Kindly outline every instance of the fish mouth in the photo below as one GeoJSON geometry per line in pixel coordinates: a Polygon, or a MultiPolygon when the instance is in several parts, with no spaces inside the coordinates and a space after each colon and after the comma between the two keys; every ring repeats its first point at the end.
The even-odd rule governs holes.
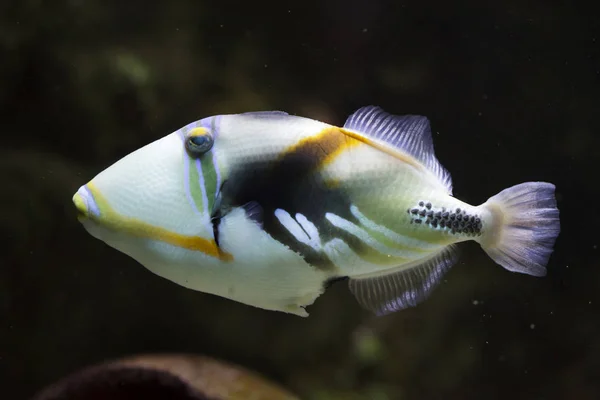
{"type": "Polygon", "coordinates": [[[73,197],[72,200],[76,208],[77,213],[77,217],[80,221],[99,216],[99,210],[92,193],[87,185],[81,186],[73,197]]]}

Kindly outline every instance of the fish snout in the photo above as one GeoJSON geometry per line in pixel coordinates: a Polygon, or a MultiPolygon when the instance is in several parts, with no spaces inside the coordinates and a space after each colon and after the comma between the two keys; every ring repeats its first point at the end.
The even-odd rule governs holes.
{"type": "Polygon", "coordinates": [[[78,219],[84,219],[96,216],[99,216],[98,208],[95,202],[92,194],[87,185],[83,185],[85,186],[80,187],[73,197],[72,200],[77,210],[78,215],[78,219]]]}

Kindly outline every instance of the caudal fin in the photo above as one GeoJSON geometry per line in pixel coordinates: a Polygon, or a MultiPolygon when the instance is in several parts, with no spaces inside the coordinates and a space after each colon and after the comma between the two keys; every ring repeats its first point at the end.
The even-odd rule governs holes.
{"type": "Polygon", "coordinates": [[[560,230],[559,211],[556,204],[555,193],[555,186],[549,183],[541,182],[527,182],[506,189],[486,201],[481,207],[488,211],[489,217],[480,242],[487,254],[497,263],[510,271],[528,274],[535,276],[544,276],[546,272],[546,266],[555,242],[560,230]]]}

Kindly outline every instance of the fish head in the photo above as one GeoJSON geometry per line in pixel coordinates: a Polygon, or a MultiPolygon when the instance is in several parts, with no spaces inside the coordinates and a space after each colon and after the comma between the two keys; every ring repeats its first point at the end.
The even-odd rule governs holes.
{"type": "Polygon", "coordinates": [[[293,145],[300,135],[311,131],[310,123],[293,118],[290,125],[283,113],[255,113],[248,115],[236,114],[210,117],[194,122],[127,155],[101,172],[78,190],[73,197],[80,221],[91,235],[136,260],[153,273],[185,287],[263,308],[305,315],[302,305],[310,304],[321,292],[325,273],[310,267],[303,258],[270,236],[249,214],[242,204],[221,199],[224,186],[234,192],[242,180],[253,184],[253,174],[248,172],[277,160],[283,151],[293,145]],[[285,289],[272,290],[284,278],[298,283],[298,289],[293,285],[284,285],[285,289]]]}
{"type": "Polygon", "coordinates": [[[230,255],[220,250],[215,241],[211,217],[222,176],[217,156],[218,136],[211,126],[212,118],[206,118],[189,124],[174,132],[130,153],[101,172],[78,190],[73,197],[79,220],[90,234],[110,246],[132,257],[155,273],[184,285],[191,286],[189,279],[190,269],[199,265],[216,265],[229,259],[230,255]]]}
{"type": "MultiPolygon", "coordinates": [[[[290,116],[281,112],[257,112],[252,113],[212,116],[193,122],[127,155],[101,172],[77,191],[73,198],[80,220],[89,233],[113,246],[122,244],[114,241],[111,236],[116,233],[152,241],[164,241],[186,247],[203,247],[193,241],[194,238],[206,240],[214,244],[215,237],[211,219],[221,205],[219,195],[224,183],[233,175],[233,180],[247,177],[239,171],[245,172],[256,166],[265,165],[278,158],[284,149],[293,145],[297,138],[293,131],[306,128],[297,124],[286,127],[292,134],[282,134],[281,123],[285,124],[290,116]]],[[[213,254],[216,249],[206,249],[206,253],[213,254]]]]}

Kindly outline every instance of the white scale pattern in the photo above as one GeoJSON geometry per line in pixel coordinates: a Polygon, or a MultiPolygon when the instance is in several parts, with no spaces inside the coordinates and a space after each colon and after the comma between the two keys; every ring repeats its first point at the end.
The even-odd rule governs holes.
{"type": "MultiPolygon", "coordinates": [[[[302,214],[297,213],[294,219],[287,211],[281,209],[277,209],[274,214],[281,224],[300,242],[311,247],[316,251],[325,251],[328,247],[331,251],[331,242],[336,241],[337,245],[333,247],[339,250],[340,248],[338,241],[340,241],[347,246],[341,239],[336,238],[324,245],[321,241],[317,227],[302,214]]],[[[423,253],[418,251],[402,250],[389,247],[375,239],[363,228],[333,213],[326,213],[326,217],[329,222],[336,227],[343,230],[360,239],[366,244],[382,253],[391,256],[400,257],[410,259],[417,259],[423,257],[423,253]]],[[[369,229],[383,234],[389,239],[399,245],[414,247],[426,251],[434,251],[440,248],[440,246],[416,239],[406,237],[395,232],[384,226],[380,225],[369,219],[354,205],[351,205],[351,211],[361,224],[369,229]]]]}

